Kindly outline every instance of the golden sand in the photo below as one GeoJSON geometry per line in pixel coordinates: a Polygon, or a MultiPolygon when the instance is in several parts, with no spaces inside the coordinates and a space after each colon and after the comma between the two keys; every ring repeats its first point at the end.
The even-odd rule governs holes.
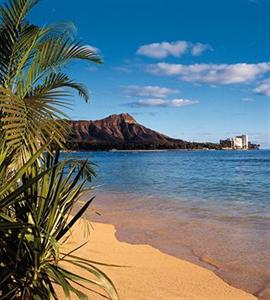
{"type": "MultiPolygon", "coordinates": [[[[148,245],[133,245],[123,242],[119,242],[115,236],[115,228],[113,225],[97,223],[92,223],[93,227],[90,234],[90,242],[73,254],[89,259],[103,262],[111,264],[125,265],[130,267],[117,268],[109,267],[101,267],[108,274],[116,286],[119,293],[120,299],[125,300],[254,300],[258,298],[243,291],[229,285],[211,271],[183,260],[167,255],[148,245]]],[[[81,243],[85,241],[84,233],[82,222],[75,226],[72,236],[68,241],[67,250],[75,248],[81,243]]],[[[89,299],[94,300],[105,299],[88,292],[89,299]]],[[[87,275],[83,271],[81,275],[87,275]]],[[[71,299],[77,299],[75,296],[71,299]]]]}

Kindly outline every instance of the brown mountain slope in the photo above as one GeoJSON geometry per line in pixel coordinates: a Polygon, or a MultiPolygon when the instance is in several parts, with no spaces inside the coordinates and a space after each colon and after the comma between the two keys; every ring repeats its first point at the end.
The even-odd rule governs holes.
{"type": "Polygon", "coordinates": [[[174,139],[138,124],[132,116],[126,113],[116,115],[112,115],[104,119],[93,121],[69,121],[72,130],[67,143],[67,148],[74,150],[99,150],[122,149],[187,149],[202,148],[206,145],[197,143],[191,143],[181,140],[174,139]]]}

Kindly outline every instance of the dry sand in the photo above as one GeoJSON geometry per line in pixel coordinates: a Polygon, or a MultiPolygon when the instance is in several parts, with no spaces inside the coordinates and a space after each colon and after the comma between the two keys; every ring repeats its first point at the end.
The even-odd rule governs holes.
{"type": "MultiPolygon", "coordinates": [[[[91,230],[89,243],[73,254],[89,259],[112,264],[125,265],[130,267],[117,268],[109,267],[101,267],[108,274],[116,286],[121,300],[254,300],[258,298],[241,290],[235,288],[229,285],[211,271],[183,260],[167,255],[148,245],[133,245],[123,242],[119,242],[115,236],[115,228],[113,225],[97,223],[92,223],[94,230],[91,230]]],[[[75,227],[72,235],[68,242],[66,251],[77,247],[81,243],[87,239],[84,236],[83,224],[79,223],[75,227]]],[[[89,299],[94,300],[105,299],[89,293],[89,299]]],[[[81,275],[87,275],[82,272],[81,275]]],[[[65,299],[62,295],[61,299],[65,299]]]]}

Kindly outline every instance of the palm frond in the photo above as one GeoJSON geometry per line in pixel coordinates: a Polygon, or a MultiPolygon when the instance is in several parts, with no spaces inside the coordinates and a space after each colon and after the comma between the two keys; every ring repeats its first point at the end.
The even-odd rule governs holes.
{"type": "Polygon", "coordinates": [[[69,232],[89,206],[93,199],[92,196],[79,211],[70,219],[72,209],[84,192],[84,181],[80,180],[83,169],[77,172],[75,168],[71,169],[67,177],[65,176],[67,161],[59,161],[59,153],[52,157],[48,154],[43,160],[41,168],[29,161],[28,165],[20,173],[20,185],[18,181],[19,175],[12,177],[8,183],[0,188],[0,239],[0,270],[2,281],[1,288],[6,295],[12,296],[19,292],[26,295],[34,295],[41,297],[51,297],[51,299],[58,299],[53,286],[57,285],[61,286],[67,300],[74,292],[79,299],[87,299],[86,295],[78,288],[83,284],[90,291],[99,292],[97,288],[102,288],[108,299],[118,299],[116,290],[112,282],[105,273],[97,267],[101,263],[84,259],[69,253],[62,255],[60,250],[63,237],[69,232]],[[88,278],[69,271],[67,265],[73,265],[90,273],[88,278]]]}
{"type": "Polygon", "coordinates": [[[74,293],[80,299],[86,299],[86,295],[77,287],[84,287],[90,291],[99,293],[95,287],[102,288],[108,299],[118,299],[117,293],[110,279],[93,262],[74,256],[72,252],[62,255],[60,249],[62,239],[68,238],[69,231],[91,204],[93,197],[89,199],[77,213],[71,218],[72,209],[86,191],[84,187],[86,180],[90,181],[95,174],[92,165],[87,162],[59,161],[59,152],[54,150],[62,147],[68,132],[67,117],[61,109],[70,107],[69,97],[74,90],[86,101],[90,100],[86,86],[71,79],[63,71],[64,67],[74,59],[101,63],[101,59],[92,49],[76,41],[74,37],[74,27],[71,23],[47,25],[41,28],[29,22],[27,18],[30,11],[37,4],[39,0],[10,0],[0,7],[0,273],[1,299],[58,299],[54,285],[60,285],[67,299],[74,293]],[[88,271],[91,276],[87,278],[74,274],[59,264],[61,260],[88,271]]]}
{"type": "Polygon", "coordinates": [[[38,0],[11,0],[7,3],[4,3],[0,8],[0,13],[2,20],[3,25],[12,28],[17,28],[19,27],[21,23],[30,11],[38,2],[38,0]]]}
{"type": "Polygon", "coordinates": [[[1,19],[0,28],[0,124],[4,125],[0,127],[0,133],[3,137],[6,146],[17,150],[18,167],[22,165],[37,149],[47,141],[48,137],[52,137],[51,146],[57,145],[64,148],[65,137],[68,133],[66,123],[59,120],[69,118],[62,112],[62,108],[70,108],[71,104],[68,97],[75,91],[87,102],[90,98],[87,88],[82,84],[70,79],[67,74],[63,73],[63,67],[75,59],[84,60],[101,64],[101,60],[91,48],[83,45],[74,39],[74,26],[70,23],[54,24],[40,28],[27,21],[27,15],[36,4],[38,0],[10,0],[7,4],[1,5],[0,10],[1,19]]]}

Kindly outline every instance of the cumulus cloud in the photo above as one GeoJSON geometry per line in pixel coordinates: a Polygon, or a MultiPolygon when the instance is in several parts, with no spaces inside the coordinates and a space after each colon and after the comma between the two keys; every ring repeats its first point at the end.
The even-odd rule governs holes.
{"type": "Polygon", "coordinates": [[[128,103],[127,105],[135,107],[179,107],[191,105],[199,103],[198,101],[186,99],[176,99],[168,100],[155,98],[151,98],[149,99],[145,99],[134,102],[128,103]]]}
{"type": "Polygon", "coordinates": [[[191,49],[191,54],[194,56],[199,56],[204,52],[209,49],[212,49],[210,45],[199,43],[197,43],[193,45],[191,49]]]}
{"type": "Polygon", "coordinates": [[[253,90],[254,92],[255,93],[266,96],[270,97],[270,78],[265,80],[262,83],[253,90]]]}
{"type": "Polygon", "coordinates": [[[194,44],[190,42],[186,41],[179,41],[169,42],[163,41],[165,42],[158,43],[154,43],[143,45],[137,49],[137,54],[153,58],[162,59],[160,58],[165,58],[169,56],[179,57],[184,54],[188,52],[189,52],[194,56],[198,56],[208,49],[212,49],[209,45],[200,43],[196,43],[194,44]]]}
{"type": "Polygon", "coordinates": [[[171,55],[177,57],[181,56],[183,54],[187,51],[188,47],[188,42],[184,41],[177,41],[173,42],[168,42],[154,43],[141,46],[137,51],[137,54],[155,58],[164,58],[171,55]]]}
{"type": "Polygon", "coordinates": [[[146,86],[130,85],[123,88],[123,89],[126,94],[130,96],[141,97],[149,97],[164,98],[171,94],[177,93],[180,91],[176,89],[166,88],[167,87],[154,86],[150,86],[152,85],[146,86]]]}
{"type": "Polygon", "coordinates": [[[196,64],[190,65],[172,64],[161,62],[159,63],[146,66],[146,71],[153,74],[160,75],[170,75],[179,76],[183,80],[189,82],[201,83],[216,84],[222,84],[224,85],[229,84],[244,83],[253,81],[261,75],[266,73],[270,71],[270,63],[266,62],[255,64],[242,63],[232,64],[196,64]]]}

